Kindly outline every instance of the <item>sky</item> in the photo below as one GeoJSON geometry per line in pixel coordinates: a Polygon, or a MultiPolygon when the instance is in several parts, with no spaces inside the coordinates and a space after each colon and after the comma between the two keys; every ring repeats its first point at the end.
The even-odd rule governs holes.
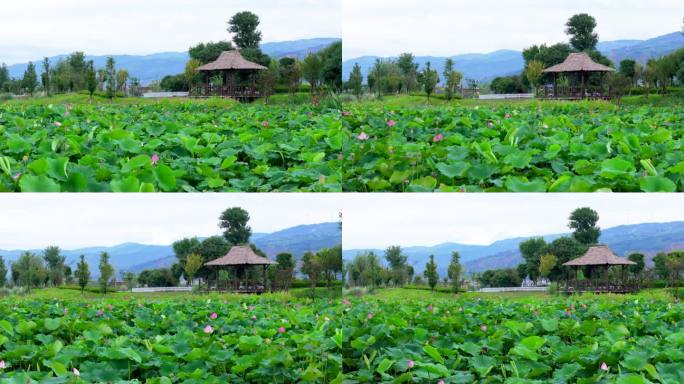
{"type": "Polygon", "coordinates": [[[584,194],[527,194],[521,193],[493,194],[421,194],[390,194],[355,194],[344,200],[343,213],[343,249],[384,248],[390,245],[413,246],[428,246],[448,242],[482,245],[509,238],[570,232],[567,226],[569,213],[579,207],[587,206],[597,211],[600,218],[598,225],[604,229],[618,225],[657,222],[684,221],[684,194],[631,194],[627,193],[613,194],[606,193],[584,194]]]}
{"type": "Polygon", "coordinates": [[[577,13],[588,13],[597,19],[597,32],[601,41],[624,39],[646,39],[681,30],[684,13],[684,1],[676,0],[466,0],[343,0],[342,19],[344,60],[366,55],[395,56],[403,52],[411,52],[417,55],[449,56],[470,53],[485,53],[503,49],[520,50],[534,44],[547,43],[551,44],[569,40],[564,32],[567,19],[577,13]]]}
{"type": "Polygon", "coordinates": [[[221,234],[221,230],[218,226],[218,217],[223,210],[237,205],[249,211],[251,231],[268,233],[298,225],[339,221],[340,206],[336,203],[334,195],[316,194],[290,194],[286,193],[268,194],[246,193],[214,194],[187,194],[157,193],[153,194],[0,194],[0,201],[0,249],[35,249],[57,244],[63,249],[72,249],[91,246],[111,246],[127,242],[162,245],[167,245],[180,238],[191,236],[202,237],[221,234]]]}
{"type": "Polygon", "coordinates": [[[0,62],[11,64],[76,51],[83,51],[91,55],[120,54],[144,54],[174,51],[185,51],[191,46],[201,42],[231,39],[226,29],[228,21],[233,14],[248,9],[260,17],[263,42],[269,42],[321,37],[341,37],[341,0],[104,0],[31,0],[27,1],[3,1],[0,17],[0,62]]]}

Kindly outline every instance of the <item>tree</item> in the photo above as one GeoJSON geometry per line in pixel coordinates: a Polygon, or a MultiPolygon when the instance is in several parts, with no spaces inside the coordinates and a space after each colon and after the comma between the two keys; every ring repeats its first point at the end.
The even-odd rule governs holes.
{"type": "Polygon", "coordinates": [[[69,285],[73,284],[73,272],[70,266],[65,266],[64,271],[64,280],[67,285],[69,285]]]}
{"type": "Polygon", "coordinates": [[[637,276],[643,271],[645,267],[644,254],[640,253],[630,253],[632,254],[628,255],[628,259],[633,262],[637,264],[628,266],[628,271],[636,276],[637,276]]]}
{"type": "Polygon", "coordinates": [[[433,292],[439,280],[439,276],[437,270],[437,266],[434,260],[434,255],[430,255],[429,261],[426,264],[424,272],[424,277],[428,280],[428,284],[433,292]]]}
{"type": "Polygon", "coordinates": [[[100,255],[99,269],[100,273],[99,281],[102,293],[106,294],[109,283],[111,279],[114,274],[114,270],[113,266],[109,262],[110,257],[107,252],[102,252],[100,255]]]}
{"type": "Polygon", "coordinates": [[[62,284],[64,277],[64,270],[66,257],[61,255],[61,251],[59,247],[55,246],[48,246],[43,252],[43,258],[46,262],[49,273],[49,278],[53,286],[58,286],[62,284]]]}
{"type": "Polygon", "coordinates": [[[172,244],[173,249],[176,257],[181,264],[185,265],[188,255],[192,254],[197,252],[201,243],[196,237],[191,238],[186,238],[177,241],[172,244]]]}
{"type": "Polygon", "coordinates": [[[632,84],[636,83],[635,82],[637,66],[637,62],[632,59],[625,59],[620,62],[619,67],[619,73],[625,76],[631,80],[632,84]]]}
{"type": "Polygon", "coordinates": [[[548,278],[554,281],[561,279],[565,271],[563,268],[562,264],[578,257],[586,253],[588,246],[578,241],[573,237],[561,237],[556,239],[545,247],[542,251],[542,254],[553,254],[557,259],[557,263],[551,270],[548,276],[548,278]]]}
{"type": "Polygon", "coordinates": [[[110,56],[107,58],[105,70],[106,95],[110,100],[114,98],[116,91],[116,74],[115,63],[114,58],[110,56]]]}
{"type": "Polygon", "coordinates": [[[219,227],[225,230],[223,234],[226,240],[232,245],[241,245],[249,243],[249,239],[251,236],[251,229],[247,224],[250,218],[249,213],[245,210],[239,207],[234,207],[225,210],[220,217],[219,227]]]}
{"type": "Polygon", "coordinates": [[[315,288],[320,276],[322,269],[322,264],[320,258],[315,254],[311,252],[306,252],[302,258],[302,263],[301,272],[306,275],[310,283],[311,288],[313,293],[315,293],[315,288]]]}
{"type": "Polygon", "coordinates": [[[498,77],[494,78],[490,83],[490,87],[493,92],[499,94],[523,93],[525,89],[520,76],[512,75],[513,76],[498,77]]]}
{"type": "MultiPolygon", "coordinates": [[[[536,282],[539,276],[540,266],[540,258],[547,245],[543,237],[535,237],[524,241],[519,244],[519,250],[524,261],[524,273],[529,276],[532,280],[536,282]]],[[[524,274],[519,277],[524,278],[524,274]]]]}
{"type": "Polygon", "coordinates": [[[279,65],[280,71],[280,75],[287,87],[290,95],[294,94],[297,90],[301,81],[302,76],[302,72],[301,65],[294,59],[288,57],[280,58],[279,65]]]}
{"type": "Polygon", "coordinates": [[[18,259],[12,265],[12,276],[14,283],[26,288],[30,293],[31,287],[41,285],[45,282],[47,275],[42,259],[36,255],[28,251],[22,253],[18,259]]]}
{"type": "Polygon", "coordinates": [[[521,279],[516,270],[512,268],[505,269],[487,270],[478,276],[477,279],[484,287],[513,287],[521,285],[521,279]]]}
{"type": "Polygon", "coordinates": [[[45,91],[47,96],[50,96],[50,63],[49,58],[45,57],[42,62],[43,66],[43,72],[41,75],[41,79],[43,88],[45,91]]]}
{"type": "Polygon", "coordinates": [[[274,91],[274,88],[277,83],[280,70],[279,69],[279,64],[277,60],[271,60],[267,70],[259,71],[257,79],[257,83],[260,91],[266,103],[268,103],[270,98],[274,91]]]}
{"type": "Polygon", "coordinates": [[[11,78],[10,80],[9,71],[7,65],[3,62],[1,66],[0,64],[0,91],[6,90],[7,88],[8,83],[9,85],[11,78]]]}
{"type": "MultiPolygon", "coordinates": [[[[196,253],[201,256],[204,262],[208,262],[224,256],[229,252],[231,245],[223,236],[210,236],[202,241],[193,251],[192,253],[196,253]]],[[[195,277],[208,278],[211,272],[211,268],[202,265],[195,277]]],[[[184,268],[185,263],[183,265],[184,268]]]]}
{"type": "Polygon", "coordinates": [[[541,78],[542,73],[544,69],[544,65],[541,61],[535,60],[531,60],[527,65],[525,73],[528,81],[534,90],[535,95],[536,94],[538,85],[541,78]]]}
{"type": "Polygon", "coordinates": [[[337,42],[332,44],[318,52],[322,60],[323,65],[322,70],[322,82],[332,89],[338,90],[342,88],[342,41],[337,42]]]}
{"type": "Polygon", "coordinates": [[[194,277],[198,271],[203,265],[202,256],[193,252],[192,254],[188,255],[184,268],[185,273],[188,278],[188,284],[191,285],[194,277]]]}
{"type": "Polygon", "coordinates": [[[348,82],[348,86],[357,99],[360,99],[362,94],[363,88],[362,89],[363,81],[363,77],[361,72],[361,68],[358,63],[355,63],[349,78],[348,82]]]}
{"type": "Polygon", "coordinates": [[[122,69],[117,71],[116,75],[117,85],[117,90],[125,95],[127,94],[127,88],[129,76],[128,70],[122,69]]]}
{"type": "Polygon", "coordinates": [[[0,256],[0,287],[4,287],[7,283],[7,272],[8,272],[3,256],[0,256]]]}
{"type": "Polygon", "coordinates": [[[600,228],[596,224],[599,219],[598,213],[590,208],[586,207],[575,209],[570,215],[568,227],[574,230],[572,237],[581,243],[587,245],[592,245],[597,244],[601,233],[600,228]]]}
{"type": "Polygon", "coordinates": [[[262,37],[261,32],[256,29],[260,25],[259,17],[255,14],[248,11],[243,11],[232,16],[228,23],[229,24],[228,31],[234,34],[233,41],[237,47],[241,49],[250,48],[258,48],[262,37]]]}
{"type": "Polygon", "coordinates": [[[453,251],[451,256],[451,260],[448,269],[448,276],[451,281],[452,287],[453,292],[458,293],[460,286],[460,278],[462,271],[462,267],[460,263],[460,255],[458,251],[453,251]]]}
{"type": "Polygon", "coordinates": [[[401,53],[396,62],[396,66],[400,69],[401,73],[401,87],[404,92],[409,93],[413,91],[417,88],[418,80],[418,64],[414,62],[414,58],[413,54],[409,53],[401,53]]]}
{"type": "Polygon", "coordinates": [[[322,78],[323,63],[321,58],[317,53],[312,53],[307,55],[302,63],[302,74],[304,78],[311,86],[310,90],[312,94],[314,94],[322,78]]]}
{"type": "Polygon", "coordinates": [[[279,265],[277,266],[279,270],[285,270],[292,269],[295,267],[295,263],[293,255],[291,253],[283,252],[276,255],[276,261],[279,265]]]}
{"type": "Polygon", "coordinates": [[[96,73],[93,62],[92,60],[88,62],[86,72],[85,82],[90,98],[92,98],[97,88],[98,82],[97,84],[96,73]]]}
{"type": "Polygon", "coordinates": [[[435,88],[439,81],[439,77],[436,70],[431,69],[431,65],[429,61],[426,64],[426,66],[421,74],[421,83],[429,101],[431,94],[434,92],[435,88]]]}
{"type": "Polygon", "coordinates": [[[403,254],[403,252],[400,246],[390,246],[385,249],[384,257],[389,264],[389,266],[392,272],[392,279],[395,284],[401,286],[405,284],[407,275],[406,270],[407,256],[403,254]]]}
{"type": "Polygon", "coordinates": [[[330,288],[333,280],[336,280],[337,273],[342,271],[342,255],[341,244],[335,247],[322,249],[317,252],[317,257],[321,265],[321,271],[324,275],[326,279],[328,288],[330,288]]]}
{"type": "Polygon", "coordinates": [[[544,277],[548,277],[551,271],[556,265],[558,260],[556,256],[551,254],[545,254],[540,257],[539,272],[540,276],[544,277]]]}
{"type": "Polygon", "coordinates": [[[78,281],[78,283],[81,288],[82,294],[90,279],[90,273],[88,264],[86,263],[84,255],[80,255],[80,260],[77,265],[77,268],[75,272],[75,275],[78,281]]]}
{"type": "Polygon", "coordinates": [[[460,72],[454,70],[453,67],[454,63],[452,59],[448,58],[445,63],[445,66],[443,74],[446,81],[446,94],[447,100],[452,100],[457,88],[460,87],[463,76],[460,72]]]}
{"type": "Polygon", "coordinates": [[[36,72],[34,64],[30,61],[26,70],[23,77],[22,81],[22,85],[32,97],[38,84],[36,72]]]}
{"type": "Polygon", "coordinates": [[[135,273],[129,271],[122,274],[122,279],[126,284],[127,290],[131,291],[134,287],[135,285],[136,277],[135,273]]]}
{"type": "Polygon", "coordinates": [[[584,51],[595,50],[598,39],[598,35],[594,31],[596,24],[596,20],[591,16],[585,13],[581,13],[572,16],[566,23],[566,34],[571,35],[570,42],[574,49],[578,51],[584,51]]]}
{"type": "Polygon", "coordinates": [[[198,61],[201,65],[209,63],[215,61],[219,57],[222,52],[226,51],[230,51],[234,49],[231,42],[227,41],[219,41],[215,42],[201,43],[195,46],[189,48],[188,52],[191,59],[198,61]]]}

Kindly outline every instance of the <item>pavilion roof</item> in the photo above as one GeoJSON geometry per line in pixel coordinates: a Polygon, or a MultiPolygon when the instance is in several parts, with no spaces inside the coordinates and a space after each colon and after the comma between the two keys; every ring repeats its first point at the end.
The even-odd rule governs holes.
{"type": "Polygon", "coordinates": [[[235,70],[262,70],[267,68],[261,65],[245,59],[238,50],[223,51],[216,60],[210,63],[201,66],[196,69],[199,71],[235,70]]]}
{"type": "Polygon", "coordinates": [[[239,265],[266,265],[277,264],[276,262],[264,257],[257,255],[249,245],[242,245],[240,246],[233,246],[225,256],[216,259],[205,263],[205,266],[216,266],[239,265]]]}
{"type": "Polygon", "coordinates": [[[587,53],[580,52],[578,53],[571,53],[564,62],[550,67],[543,70],[543,73],[581,72],[612,72],[616,69],[594,62],[587,53]]]}
{"type": "Polygon", "coordinates": [[[618,265],[634,265],[637,264],[625,258],[618,257],[612,252],[608,246],[602,245],[590,247],[584,255],[578,258],[569,261],[563,264],[566,266],[573,266],[618,265]]]}

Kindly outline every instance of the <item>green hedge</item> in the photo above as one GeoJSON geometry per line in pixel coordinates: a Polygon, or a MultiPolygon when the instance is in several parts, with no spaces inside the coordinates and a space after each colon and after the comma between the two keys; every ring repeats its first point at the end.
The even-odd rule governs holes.
{"type": "MultiPolygon", "coordinates": [[[[407,285],[402,287],[402,288],[407,289],[422,290],[426,290],[430,291],[431,290],[429,286],[425,285],[407,285]]],[[[436,286],[434,290],[434,291],[444,293],[453,293],[453,291],[452,287],[442,286],[436,286]]]]}
{"type": "MultiPolygon", "coordinates": [[[[77,285],[63,285],[55,288],[57,288],[57,289],[81,291],[81,287],[77,285]]],[[[87,286],[84,288],[84,292],[95,293],[101,293],[101,291],[100,287],[92,286],[87,286]]],[[[113,292],[118,290],[114,287],[108,287],[108,292],[113,292]]]]}
{"type": "MultiPolygon", "coordinates": [[[[289,88],[285,85],[275,85],[273,88],[273,93],[278,94],[285,94],[289,93],[289,88]]],[[[298,87],[296,92],[303,92],[310,93],[310,85],[308,84],[300,84],[298,87]]]]}
{"type": "MultiPolygon", "coordinates": [[[[659,94],[662,90],[661,88],[641,87],[634,87],[626,92],[626,95],[630,95],[634,96],[650,94],[659,94]]],[[[665,91],[669,94],[676,93],[680,93],[684,92],[684,87],[668,87],[665,91]]]]}
{"type": "Polygon", "coordinates": [[[678,280],[680,281],[673,283],[675,284],[668,284],[668,281],[664,280],[655,280],[651,281],[647,281],[644,285],[648,286],[649,287],[654,288],[677,287],[684,287],[684,280],[678,280]]]}
{"type": "MultiPolygon", "coordinates": [[[[293,280],[290,286],[292,288],[309,288],[311,285],[309,281],[296,279],[297,280],[293,280]]],[[[331,282],[331,287],[342,287],[342,281],[335,281],[331,282]]],[[[327,287],[327,282],[325,281],[319,281],[316,286],[317,287],[327,287]]]]}

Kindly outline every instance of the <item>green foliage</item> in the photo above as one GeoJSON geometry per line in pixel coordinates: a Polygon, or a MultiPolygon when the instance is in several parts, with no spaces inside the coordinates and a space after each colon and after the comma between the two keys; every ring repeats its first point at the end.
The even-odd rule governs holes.
{"type": "Polygon", "coordinates": [[[110,257],[107,252],[103,252],[100,254],[99,269],[100,274],[99,281],[100,287],[103,294],[107,294],[107,290],[111,280],[114,275],[114,268],[109,262],[110,257]]]}
{"type": "Polygon", "coordinates": [[[105,88],[107,97],[111,100],[115,95],[117,87],[116,86],[116,77],[115,60],[111,56],[107,58],[105,70],[105,88]]]}
{"type": "Polygon", "coordinates": [[[430,255],[429,261],[426,264],[424,272],[424,275],[428,282],[428,284],[433,291],[439,280],[439,276],[437,270],[437,265],[434,260],[434,255],[430,255]]]}
{"type": "Polygon", "coordinates": [[[53,286],[58,286],[62,284],[64,279],[64,275],[65,263],[66,257],[61,255],[61,251],[59,247],[55,246],[48,246],[43,252],[43,258],[45,261],[48,270],[50,282],[51,282],[53,286]]]}
{"type": "Polygon", "coordinates": [[[233,207],[225,210],[221,215],[219,219],[219,227],[225,230],[223,234],[228,243],[234,245],[241,245],[249,243],[249,239],[252,233],[250,228],[247,224],[250,218],[249,213],[245,210],[239,207],[233,207]]]}
{"type": "Polygon", "coordinates": [[[5,286],[7,283],[7,276],[8,270],[4,260],[3,256],[0,255],[0,288],[5,286]]]}
{"type": "Polygon", "coordinates": [[[573,237],[579,242],[586,245],[596,245],[600,236],[601,230],[596,224],[599,219],[598,213],[592,209],[587,207],[585,207],[576,209],[570,214],[568,227],[574,230],[573,237]]]}
{"type": "Polygon", "coordinates": [[[490,84],[490,87],[493,92],[497,94],[507,94],[524,93],[526,89],[521,80],[520,76],[514,75],[513,76],[499,77],[494,78],[490,84]]]}
{"type": "Polygon", "coordinates": [[[429,101],[431,95],[434,91],[436,86],[440,81],[438,73],[436,70],[431,69],[431,65],[428,60],[425,67],[421,73],[420,72],[419,81],[423,85],[423,90],[426,94],[429,101]]]}
{"type": "Polygon", "coordinates": [[[520,286],[522,279],[517,270],[512,268],[502,269],[487,270],[481,273],[477,278],[482,285],[486,287],[515,287],[520,286]]]}
{"type": "Polygon", "coordinates": [[[550,254],[540,256],[539,268],[539,272],[540,276],[544,277],[548,277],[548,276],[551,271],[557,264],[557,256],[550,254]]]}
{"type": "Polygon", "coordinates": [[[584,51],[595,50],[598,39],[598,35],[594,31],[596,24],[595,18],[585,13],[581,13],[572,16],[566,23],[566,34],[571,35],[570,42],[574,49],[578,51],[584,51]]]}
{"type": "Polygon", "coordinates": [[[629,272],[635,275],[638,275],[644,270],[645,266],[644,254],[640,253],[632,253],[628,255],[628,259],[631,261],[637,263],[634,265],[630,265],[628,268],[629,272]]]}
{"type": "Polygon", "coordinates": [[[561,264],[581,256],[588,250],[588,246],[578,241],[573,237],[560,237],[553,241],[544,248],[543,254],[551,254],[557,258],[557,263],[551,270],[548,276],[551,281],[556,281],[562,278],[567,271],[561,264]]]}
{"type": "Polygon", "coordinates": [[[184,270],[188,279],[190,285],[196,274],[203,264],[203,260],[201,255],[193,253],[187,256],[186,262],[184,268],[184,270]]]}
{"type": "Polygon", "coordinates": [[[402,286],[407,282],[408,275],[407,266],[407,258],[400,246],[390,246],[385,249],[384,256],[385,260],[388,262],[391,274],[391,278],[393,285],[402,286]]]}
{"type": "Polygon", "coordinates": [[[143,286],[154,287],[169,287],[178,286],[178,277],[174,273],[172,269],[166,268],[158,268],[160,269],[147,270],[141,271],[138,275],[138,283],[143,286]]]}
{"type": "Polygon", "coordinates": [[[203,65],[214,61],[219,57],[222,52],[229,51],[234,49],[230,41],[219,41],[217,42],[200,43],[194,46],[190,47],[188,52],[191,60],[196,60],[203,65]]]}
{"type": "Polygon", "coordinates": [[[363,85],[363,78],[359,64],[355,63],[349,78],[348,83],[348,87],[357,98],[360,99],[363,92],[362,83],[363,85]]]}
{"type": "Polygon", "coordinates": [[[90,274],[89,267],[85,260],[85,256],[80,254],[80,260],[77,265],[77,268],[75,272],[75,275],[79,285],[82,293],[88,284],[90,280],[90,274]]]}
{"type": "Polygon", "coordinates": [[[342,87],[342,42],[341,41],[332,44],[317,53],[321,58],[323,66],[322,69],[322,81],[330,88],[334,90],[340,90],[342,87]]]}
{"type": "Polygon", "coordinates": [[[384,280],[383,275],[389,274],[380,263],[378,256],[374,252],[370,251],[357,254],[353,260],[347,264],[346,269],[348,276],[348,281],[351,286],[364,287],[369,287],[371,291],[382,284],[384,280]]]}
{"type": "Polygon", "coordinates": [[[25,288],[30,292],[31,288],[34,287],[44,286],[45,283],[48,277],[48,273],[43,263],[43,259],[29,251],[25,251],[20,256],[11,266],[12,280],[14,284],[25,288]]]}
{"type": "Polygon", "coordinates": [[[448,276],[451,282],[453,292],[458,292],[460,288],[460,283],[461,279],[460,278],[463,271],[463,268],[460,263],[460,254],[456,251],[452,252],[450,263],[448,267],[448,276]]]}
{"type": "Polygon", "coordinates": [[[94,67],[93,61],[89,61],[87,65],[86,73],[85,78],[85,85],[88,92],[91,98],[92,98],[94,94],[97,89],[97,85],[96,73],[94,67]]]}
{"type": "Polygon", "coordinates": [[[165,91],[172,92],[183,92],[189,90],[189,86],[188,77],[184,74],[168,75],[162,78],[160,85],[161,89],[165,91]]]}
{"type": "Polygon", "coordinates": [[[258,48],[262,37],[261,32],[257,30],[260,23],[259,17],[254,13],[247,11],[239,12],[232,16],[228,23],[229,25],[228,32],[233,33],[233,41],[239,49],[258,48]]]}
{"type": "Polygon", "coordinates": [[[25,90],[31,95],[33,95],[38,85],[38,81],[35,66],[32,62],[29,62],[26,70],[23,76],[22,80],[22,84],[25,90]]]}
{"type": "Polygon", "coordinates": [[[419,77],[418,70],[419,65],[414,62],[415,56],[410,53],[401,53],[395,62],[396,66],[401,72],[400,84],[401,90],[407,93],[410,93],[418,89],[418,78],[419,77]]]}

